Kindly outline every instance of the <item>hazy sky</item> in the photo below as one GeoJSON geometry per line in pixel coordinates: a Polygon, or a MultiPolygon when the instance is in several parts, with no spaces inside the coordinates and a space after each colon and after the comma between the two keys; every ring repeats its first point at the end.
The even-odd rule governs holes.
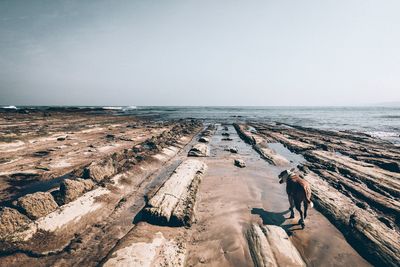
{"type": "Polygon", "coordinates": [[[222,105],[353,105],[400,100],[400,0],[286,1],[204,1],[150,1],[85,1],[81,0],[61,1],[54,0],[40,1],[0,0],[0,105],[222,105]]]}

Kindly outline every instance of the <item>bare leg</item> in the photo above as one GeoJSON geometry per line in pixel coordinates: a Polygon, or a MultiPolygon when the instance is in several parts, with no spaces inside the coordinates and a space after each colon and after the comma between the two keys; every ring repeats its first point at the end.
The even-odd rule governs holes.
{"type": "Polygon", "coordinates": [[[290,208],[289,208],[291,213],[290,218],[294,218],[294,201],[292,197],[290,196],[288,196],[289,200],[290,208]]]}
{"type": "Polygon", "coordinates": [[[304,204],[304,219],[308,218],[307,217],[308,203],[305,199],[304,204]]]}
{"type": "Polygon", "coordinates": [[[299,203],[296,202],[295,205],[296,209],[299,211],[300,215],[301,219],[300,217],[299,223],[302,227],[303,229],[305,225],[304,224],[304,220],[303,213],[301,209],[301,202],[299,203]]]}

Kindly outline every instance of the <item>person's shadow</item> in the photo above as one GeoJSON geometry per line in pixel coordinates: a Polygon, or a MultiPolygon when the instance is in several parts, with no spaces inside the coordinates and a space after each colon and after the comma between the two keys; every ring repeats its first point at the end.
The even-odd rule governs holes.
{"type": "Polygon", "coordinates": [[[274,225],[282,227],[288,234],[289,236],[292,235],[293,231],[303,229],[301,228],[297,229],[292,227],[297,226],[300,224],[283,224],[286,220],[285,216],[283,216],[291,211],[289,209],[285,211],[281,212],[273,212],[265,211],[264,209],[260,208],[254,208],[251,210],[251,214],[259,215],[265,225],[274,225]]]}

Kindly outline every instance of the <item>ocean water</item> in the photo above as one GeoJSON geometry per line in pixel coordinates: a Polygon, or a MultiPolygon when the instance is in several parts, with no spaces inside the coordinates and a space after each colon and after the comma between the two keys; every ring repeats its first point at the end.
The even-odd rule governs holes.
{"type": "MultiPolygon", "coordinates": [[[[112,106],[98,107],[88,106],[86,107],[50,107],[59,109],[88,109],[94,112],[112,112],[118,115],[133,115],[161,120],[188,118],[200,119],[210,122],[260,121],[261,122],[278,122],[322,129],[335,130],[346,130],[363,132],[392,142],[400,146],[400,107],[165,107],[157,106],[153,107],[149,106],[112,106]]],[[[19,107],[9,106],[8,109],[48,109],[49,107],[19,107]]]]}

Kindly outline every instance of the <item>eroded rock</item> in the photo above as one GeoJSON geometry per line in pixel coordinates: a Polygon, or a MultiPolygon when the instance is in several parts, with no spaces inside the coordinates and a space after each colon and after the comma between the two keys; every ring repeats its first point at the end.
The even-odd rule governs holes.
{"type": "Polygon", "coordinates": [[[229,147],[231,148],[226,148],[225,151],[228,151],[234,154],[237,154],[238,153],[238,149],[234,147],[229,147]]]}
{"type": "Polygon", "coordinates": [[[209,156],[209,149],[207,145],[202,143],[200,144],[201,143],[194,145],[188,153],[188,156],[201,157],[205,157],[209,156]]]}
{"type": "Polygon", "coordinates": [[[204,143],[209,143],[210,139],[209,141],[209,138],[202,136],[204,137],[200,137],[198,141],[204,143]]]}
{"type": "Polygon", "coordinates": [[[22,214],[15,209],[10,208],[6,207],[2,207],[0,211],[0,240],[6,240],[16,232],[24,229],[26,225],[28,225],[31,221],[28,217],[22,214]]]}
{"type": "Polygon", "coordinates": [[[286,232],[281,227],[273,225],[262,225],[252,224],[249,228],[246,234],[250,252],[255,266],[306,266],[306,265],[299,253],[290,240],[286,232]]]}
{"type": "Polygon", "coordinates": [[[38,192],[26,195],[18,199],[17,204],[18,207],[21,208],[28,217],[32,219],[37,219],[41,217],[45,216],[54,211],[58,208],[58,206],[52,195],[48,192],[38,192]]]}
{"type": "Polygon", "coordinates": [[[164,184],[148,201],[143,211],[144,217],[149,222],[160,225],[171,225],[175,226],[186,225],[190,225],[194,215],[194,206],[198,187],[202,174],[204,174],[207,168],[206,164],[200,161],[192,159],[189,159],[180,164],[170,177],[164,184]]]}
{"type": "Polygon", "coordinates": [[[339,229],[362,250],[369,261],[377,265],[392,266],[397,266],[397,263],[400,262],[400,236],[399,232],[391,228],[367,211],[357,206],[348,198],[332,187],[325,181],[319,178],[313,173],[309,173],[304,178],[309,181],[313,194],[313,200],[317,208],[339,229]]]}
{"type": "Polygon", "coordinates": [[[67,179],[65,179],[60,185],[60,199],[59,199],[62,204],[65,204],[70,202],[78,198],[78,197],[82,195],[86,192],[92,189],[95,185],[93,181],[89,179],[81,179],[79,178],[75,180],[67,179]]]}
{"type": "Polygon", "coordinates": [[[234,165],[241,168],[247,167],[246,166],[245,162],[241,159],[235,159],[234,161],[234,165]]]}
{"type": "Polygon", "coordinates": [[[113,162],[112,158],[108,158],[106,159],[98,162],[94,162],[89,165],[89,166],[85,168],[83,175],[84,178],[89,178],[95,181],[95,182],[99,182],[116,174],[116,169],[113,162]]]}
{"type": "Polygon", "coordinates": [[[103,267],[124,266],[136,267],[149,266],[155,266],[176,267],[184,266],[184,264],[186,249],[184,245],[172,240],[166,239],[161,232],[157,232],[154,236],[154,238],[148,242],[133,240],[129,240],[129,237],[117,247],[114,250],[106,261],[103,267]]]}

